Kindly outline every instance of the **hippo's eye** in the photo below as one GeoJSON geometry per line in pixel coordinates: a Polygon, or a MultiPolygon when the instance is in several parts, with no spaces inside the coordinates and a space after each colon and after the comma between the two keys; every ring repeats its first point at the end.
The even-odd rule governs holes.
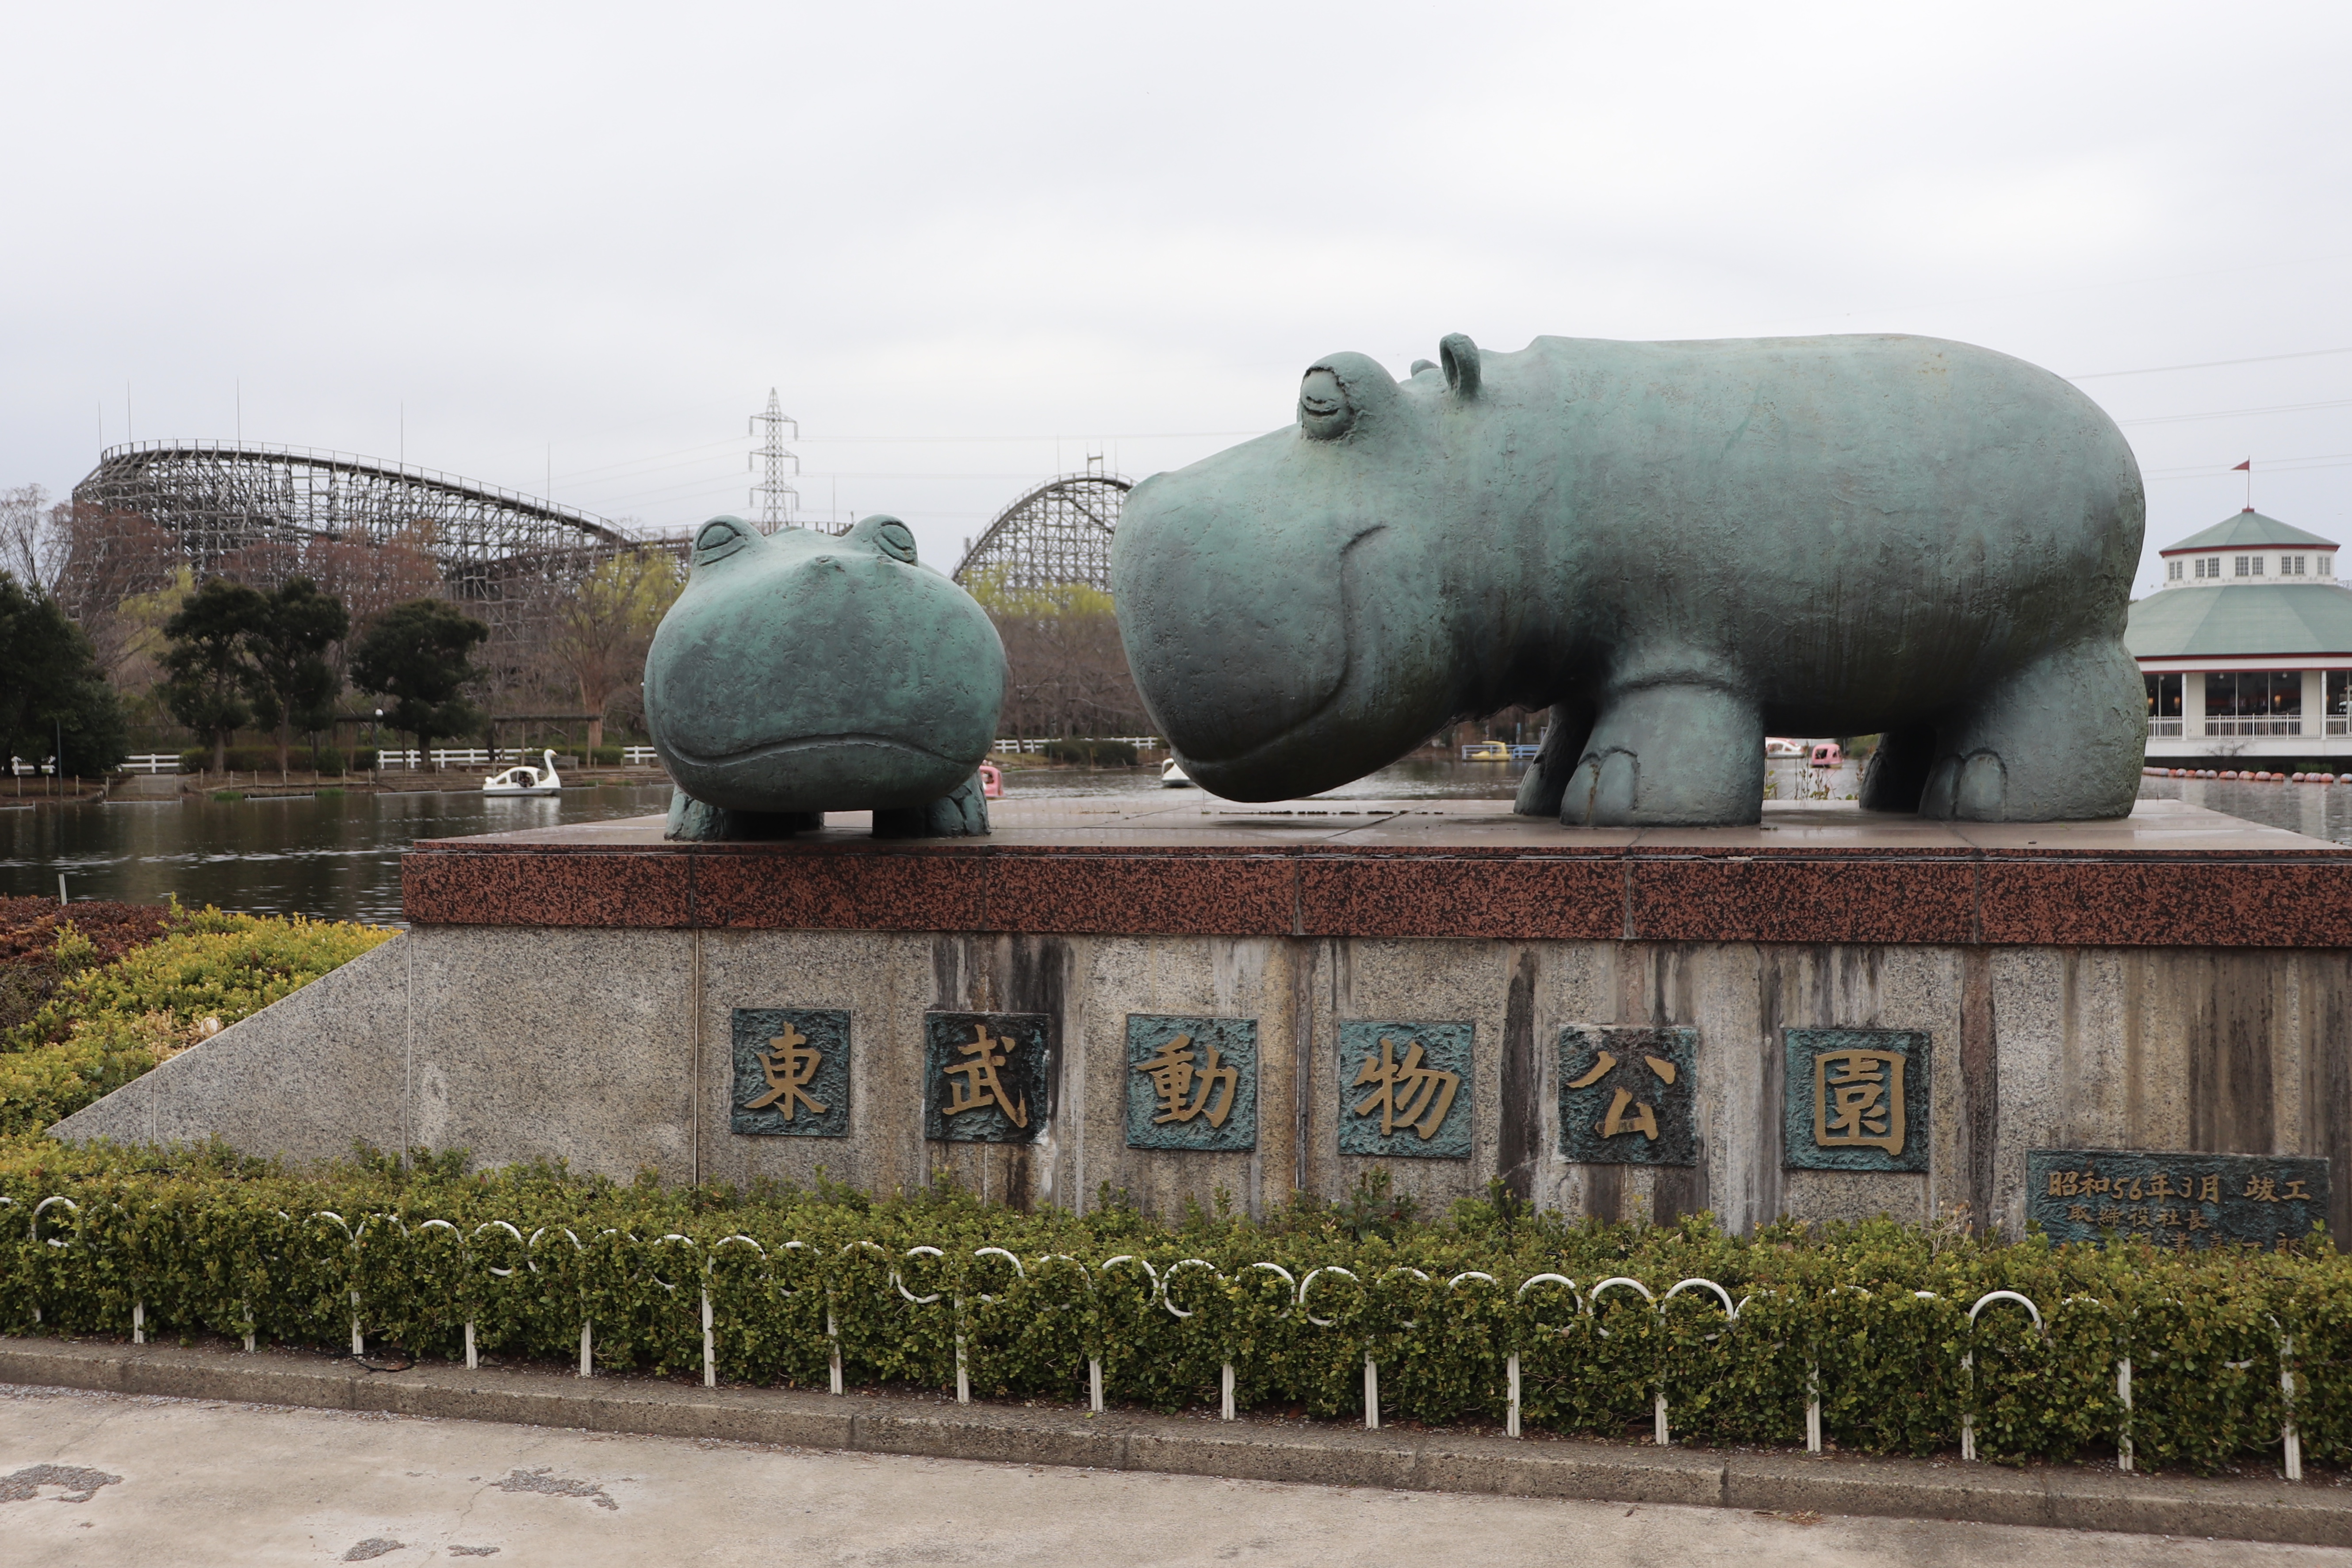
{"type": "Polygon", "coordinates": [[[747,544],[753,536],[748,526],[740,518],[718,517],[707,521],[696,533],[692,556],[696,564],[708,564],[735,552],[747,544]]]}
{"type": "Polygon", "coordinates": [[[1318,366],[1310,370],[1303,379],[1298,402],[1298,417],[1303,432],[1312,439],[1331,440],[1345,435],[1354,422],[1354,412],[1342,384],[1329,368],[1318,366]]]}

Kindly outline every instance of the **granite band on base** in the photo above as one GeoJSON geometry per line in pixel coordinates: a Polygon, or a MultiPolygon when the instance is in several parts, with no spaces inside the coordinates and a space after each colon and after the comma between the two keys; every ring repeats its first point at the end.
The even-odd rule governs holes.
{"type": "Polygon", "coordinates": [[[1102,799],[999,802],[992,840],[875,841],[857,814],[835,815],[824,830],[782,843],[671,845],[654,818],[419,843],[404,862],[404,911],[414,925],[1296,937],[2036,946],[2352,948],[2352,849],[2171,802],[2146,802],[2123,823],[1969,827],[1812,804],[1769,809],[1760,828],[1580,830],[1510,816],[1507,801],[1316,802],[1257,808],[1102,799]]]}

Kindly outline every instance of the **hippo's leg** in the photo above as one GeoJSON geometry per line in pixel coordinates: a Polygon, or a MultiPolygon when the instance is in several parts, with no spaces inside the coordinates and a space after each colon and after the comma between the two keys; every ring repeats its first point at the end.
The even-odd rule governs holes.
{"type": "Polygon", "coordinates": [[[1563,796],[1592,727],[1592,714],[1588,707],[1562,702],[1555,704],[1549,711],[1547,731],[1538,757],[1532,762],[1518,788],[1514,809],[1517,815],[1553,817],[1560,815],[1563,796]]]}
{"type": "Polygon", "coordinates": [[[1865,810],[1908,813],[1917,812],[1936,758],[1936,731],[1931,726],[1885,732],[1864,767],[1859,793],[1859,805],[1865,810]]]}
{"type": "Polygon", "coordinates": [[[695,842],[772,840],[824,826],[821,813],[754,813],[735,811],[695,799],[675,787],[664,835],[667,840],[695,842]]]}
{"type": "Polygon", "coordinates": [[[949,795],[918,807],[876,811],[873,815],[873,835],[878,837],[926,837],[984,836],[990,832],[983,787],[977,773],[949,795]]]}
{"type": "Polygon", "coordinates": [[[1662,682],[1619,692],[1603,706],[1564,793],[1559,819],[1567,826],[1749,825],[1760,820],[1765,773],[1763,720],[1754,701],[1719,686],[1692,682],[1662,682]]]}
{"type": "Polygon", "coordinates": [[[2135,662],[2117,642],[2105,638],[2053,652],[1997,682],[1938,730],[1936,762],[1918,810],[1924,816],[1989,822],[2032,822],[2105,819],[2128,815],[2137,795],[2146,742],[2144,687],[2135,662]]]}

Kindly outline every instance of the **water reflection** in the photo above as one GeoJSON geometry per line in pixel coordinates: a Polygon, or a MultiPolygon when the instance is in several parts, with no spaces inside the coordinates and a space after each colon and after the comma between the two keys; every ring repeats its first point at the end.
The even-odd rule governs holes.
{"type": "MultiPolygon", "coordinates": [[[[486,798],[477,790],[286,799],[0,809],[0,893],[54,897],[61,871],[73,897],[157,902],[173,893],[190,905],[399,924],[399,858],[414,840],[647,815],[665,809],[669,789],[661,785],[568,789],[557,798],[486,798]]],[[[2183,800],[2244,819],[2339,843],[2352,843],[2352,786],[2146,778],[2141,797],[2183,800]]],[[[1328,793],[1324,798],[1510,798],[1526,765],[1416,758],[1328,793]]],[[[1090,771],[1056,768],[1011,771],[1004,781],[1010,795],[1160,794],[1199,797],[1199,791],[1163,791],[1154,769],[1090,771]]],[[[1795,763],[1773,765],[1774,798],[1786,800],[1826,790],[1825,799],[1847,799],[1856,787],[1851,767],[1821,776],[1795,763]]]]}
{"type": "Polygon", "coordinates": [[[487,797],[476,790],[215,802],[137,803],[0,810],[0,893],[55,897],[61,871],[71,897],[157,903],[174,893],[187,905],[399,924],[399,857],[417,838],[454,837],[640,815],[665,810],[670,790],[665,785],[568,789],[557,797],[487,797]]]}
{"type": "Polygon", "coordinates": [[[2143,777],[2139,798],[2180,800],[2246,820],[2337,843],[2352,843],[2352,784],[2319,784],[2143,777]]]}
{"type": "MultiPolygon", "coordinates": [[[[1314,798],[1512,798],[1525,763],[1466,763],[1441,758],[1416,759],[1397,763],[1314,798]]],[[[1157,767],[1106,770],[1042,768],[1009,769],[1003,776],[1008,795],[1090,796],[1163,793],[1171,799],[1203,796],[1198,787],[1169,789],[1161,784],[1157,767]]]]}
{"type": "MultiPolygon", "coordinates": [[[[1436,757],[1412,758],[1314,797],[1318,799],[1514,798],[1528,763],[1469,762],[1436,757]]],[[[1061,767],[1009,770],[1004,776],[1008,795],[1098,795],[1163,792],[1172,799],[1186,795],[1200,796],[1200,790],[1166,790],[1154,769],[1088,771],[1061,767]]],[[[1797,761],[1775,760],[1767,764],[1772,799],[1845,799],[1858,789],[1858,774],[1851,764],[1816,771],[1797,761]]]]}

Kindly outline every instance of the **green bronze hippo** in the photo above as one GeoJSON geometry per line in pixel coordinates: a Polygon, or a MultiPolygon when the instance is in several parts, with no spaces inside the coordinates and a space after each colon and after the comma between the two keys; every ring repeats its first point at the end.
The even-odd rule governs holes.
{"type": "Polygon", "coordinates": [[[918,562],[914,537],[900,520],[867,516],[841,538],[794,528],[765,536],[738,517],[713,518],[694,537],[688,582],[656,629],[646,660],[645,705],[654,745],[677,787],[669,819],[673,838],[762,838],[821,825],[824,811],[873,810],[877,835],[920,836],[986,833],[986,810],[975,769],[992,745],[1007,674],[1002,643],[985,611],[957,584],[918,562]]]}
{"type": "Polygon", "coordinates": [[[1111,558],[1125,648],[1144,700],[1192,777],[1210,791],[1248,801],[1302,795],[1345,783],[1403,756],[1448,722],[1516,705],[1552,709],[1548,738],[1520,788],[1517,810],[1587,825],[1744,824],[1760,818],[1766,733],[1884,736],[1860,788],[1864,806],[1990,822],[2116,817],[2132,808],[2145,739],[2143,683],[2121,640],[2145,517],[2143,483],[2127,442],[2097,406],[2058,376],[1984,348],[1900,334],[1659,343],[1538,337],[1523,352],[1486,355],[1458,334],[1402,383],[1363,354],[1337,353],[1306,371],[1294,425],[1138,485],[1126,500],[1111,558]]]}

